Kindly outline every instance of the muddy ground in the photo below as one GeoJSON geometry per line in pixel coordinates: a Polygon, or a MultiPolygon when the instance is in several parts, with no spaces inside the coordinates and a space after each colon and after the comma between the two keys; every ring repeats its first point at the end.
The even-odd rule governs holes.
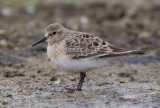
{"type": "Polygon", "coordinates": [[[126,108],[130,107],[143,108],[156,108],[160,107],[160,26],[160,4],[159,0],[137,0],[131,1],[125,0],[113,1],[115,0],[97,2],[97,1],[92,2],[89,0],[86,1],[70,0],[65,1],[61,0],[57,2],[49,0],[39,0],[41,1],[31,0],[26,1],[24,0],[1,0],[0,3],[0,107],[16,107],[51,108],[55,107],[74,108],[92,108],[115,107],[126,108]],[[47,44],[42,44],[33,48],[32,45],[35,41],[40,39],[44,34],[44,29],[49,23],[58,22],[70,29],[92,33],[117,46],[129,49],[147,50],[147,54],[138,56],[130,56],[113,59],[113,62],[110,62],[109,66],[88,72],[81,92],[68,93],[65,88],[75,88],[79,79],[79,73],[64,72],[58,69],[51,63],[46,54],[46,48],[47,44]]]}

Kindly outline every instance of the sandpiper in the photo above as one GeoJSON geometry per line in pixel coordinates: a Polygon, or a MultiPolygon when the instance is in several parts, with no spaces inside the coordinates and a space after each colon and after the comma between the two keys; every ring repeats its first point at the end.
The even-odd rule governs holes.
{"type": "Polygon", "coordinates": [[[108,63],[108,59],[111,57],[127,55],[132,54],[145,54],[145,51],[132,50],[128,50],[121,48],[116,47],[113,45],[92,34],[88,33],[75,31],[69,30],[58,23],[54,23],[49,25],[45,28],[45,37],[40,40],[34,44],[32,45],[34,46],[42,42],[48,41],[47,52],[48,56],[54,64],[63,69],[67,71],[74,72],[79,72],[80,74],[80,78],[79,83],[76,90],[81,92],[82,85],[87,71],[91,69],[107,65],[108,63]]]}

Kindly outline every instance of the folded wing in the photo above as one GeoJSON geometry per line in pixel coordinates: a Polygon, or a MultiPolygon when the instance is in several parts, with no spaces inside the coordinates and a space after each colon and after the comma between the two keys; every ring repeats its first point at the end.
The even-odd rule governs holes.
{"type": "Polygon", "coordinates": [[[93,36],[92,34],[84,33],[82,33],[82,34],[72,38],[73,39],[70,39],[66,40],[66,46],[67,46],[66,50],[65,50],[68,55],[69,55],[74,59],[82,59],[97,58],[110,57],[124,55],[133,54],[137,54],[144,53],[143,51],[139,51],[131,50],[131,51],[123,49],[124,48],[118,48],[112,45],[107,42],[103,41],[101,38],[93,36]]]}

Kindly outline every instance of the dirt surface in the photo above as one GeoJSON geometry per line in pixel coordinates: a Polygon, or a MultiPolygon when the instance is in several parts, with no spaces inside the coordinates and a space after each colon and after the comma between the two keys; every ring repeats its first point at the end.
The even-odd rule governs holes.
{"type": "Polygon", "coordinates": [[[87,108],[92,108],[115,107],[126,108],[130,107],[139,108],[156,108],[160,107],[160,26],[160,2],[157,0],[152,1],[150,0],[137,0],[133,1],[123,0],[116,1],[112,0],[108,1],[92,2],[90,0],[84,1],[72,0],[55,2],[50,0],[41,1],[31,0],[26,1],[24,0],[1,0],[0,3],[0,107],[19,107],[48,108],[59,107],[80,108],[78,107],[87,108]],[[36,47],[32,48],[32,44],[44,35],[44,29],[49,23],[58,22],[70,29],[92,33],[117,46],[129,49],[147,50],[147,55],[121,57],[117,59],[113,59],[113,62],[110,62],[109,66],[87,72],[87,75],[83,87],[83,91],[72,93],[67,92],[66,88],[76,88],[79,78],[79,73],[64,72],[58,69],[51,63],[46,54],[46,48],[47,44],[42,44],[36,47]]]}

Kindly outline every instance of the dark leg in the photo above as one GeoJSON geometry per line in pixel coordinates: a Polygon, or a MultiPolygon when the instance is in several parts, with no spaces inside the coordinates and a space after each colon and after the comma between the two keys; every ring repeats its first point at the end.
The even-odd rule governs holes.
{"type": "Polygon", "coordinates": [[[67,89],[69,93],[74,93],[76,91],[81,91],[82,86],[84,79],[86,75],[84,72],[80,72],[80,79],[78,84],[77,89],[65,88],[67,89]]]}
{"type": "Polygon", "coordinates": [[[80,72],[80,78],[79,83],[76,90],[79,91],[81,91],[82,86],[84,79],[86,75],[84,72],[80,72]]]}

